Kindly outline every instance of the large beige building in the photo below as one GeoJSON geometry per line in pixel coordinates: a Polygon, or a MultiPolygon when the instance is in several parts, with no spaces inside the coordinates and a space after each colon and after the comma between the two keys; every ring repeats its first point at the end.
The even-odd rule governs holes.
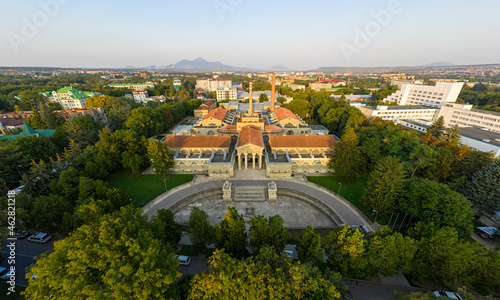
{"type": "Polygon", "coordinates": [[[455,103],[460,92],[464,84],[463,82],[458,83],[438,82],[435,86],[414,84],[403,84],[401,89],[395,92],[382,100],[384,102],[389,103],[396,102],[397,104],[402,106],[407,105],[422,105],[437,108],[441,108],[446,103],[455,103]]]}
{"type": "Polygon", "coordinates": [[[229,100],[230,101],[234,101],[238,99],[238,92],[236,87],[226,87],[228,86],[221,88],[217,88],[216,94],[217,100],[218,101],[225,101],[229,100]]]}
{"type": "Polygon", "coordinates": [[[445,121],[445,126],[450,127],[458,124],[460,127],[471,126],[478,126],[493,132],[500,133],[500,113],[485,110],[473,109],[473,105],[467,104],[448,103],[443,106],[439,112],[438,117],[443,117],[445,121]]]}
{"type": "MultiPolygon", "coordinates": [[[[178,172],[199,173],[217,177],[233,177],[235,170],[265,170],[266,177],[288,177],[294,174],[325,173],[329,172],[328,164],[330,151],[336,143],[335,137],[328,134],[328,130],[322,126],[308,126],[302,119],[286,108],[275,109],[276,98],[272,97],[269,109],[264,111],[254,112],[251,99],[247,111],[231,112],[222,108],[216,108],[203,115],[193,127],[190,135],[169,135],[162,141],[170,150],[174,158],[175,165],[173,171],[178,172]]],[[[252,85],[250,85],[250,95],[252,92],[252,85]]]]}
{"type": "Polygon", "coordinates": [[[232,86],[232,82],[230,79],[224,78],[200,78],[196,80],[196,88],[200,88],[206,91],[211,92],[215,92],[219,88],[229,87],[230,89],[232,86]]]}
{"type": "Polygon", "coordinates": [[[366,106],[360,107],[360,111],[367,117],[379,117],[385,120],[389,120],[395,122],[402,119],[411,120],[418,119],[427,121],[431,121],[435,119],[439,111],[437,108],[433,108],[424,106],[417,105],[407,106],[386,106],[381,105],[377,106],[366,106]]]}

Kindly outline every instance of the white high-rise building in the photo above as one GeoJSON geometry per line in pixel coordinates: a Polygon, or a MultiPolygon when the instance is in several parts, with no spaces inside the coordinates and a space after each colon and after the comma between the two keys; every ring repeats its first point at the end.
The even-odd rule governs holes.
{"type": "Polygon", "coordinates": [[[237,88],[233,87],[225,87],[223,88],[217,88],[216,97],[217,95],[217,101],[223,101],[228,100],[232,101],[237,100],[238,92],[237,93],[237,88]]]}
{"type": "Polygon", "coordinates": [[[473,105],[468,104],[446,103],[441,109],[437,117],[443,117],[445,121],[445,126],[450,127],[457,125],[461,127],[470,126],[476,126],[481,127],[493,132],[500,133],[500,113],[477,109],[473,109],[473,105]]]}
{"type": "Polygon", "coordinates": [[[407,105],[422,105],[435,108],[441,108],[446,103],[455,103],[460,92],[464,84],[463,82],[455,83],[457,82],[438,82],[435,86],[411,84],[403,84],[401,90],[399,90],[382,100],[384,102],[390,103],[391,102],[397,102],[397,104],[402,106],[407,105]]]}

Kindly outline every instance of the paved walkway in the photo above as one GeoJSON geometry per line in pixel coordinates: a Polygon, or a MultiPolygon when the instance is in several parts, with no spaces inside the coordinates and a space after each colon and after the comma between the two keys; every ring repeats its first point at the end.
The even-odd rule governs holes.
{"type": "MultiPolygon", "coordinates": [[[[265,186],[272,181],[276,183],[278,188],[287,188],[305,193],[315,198],[323,203],[338,214],[347,224],[354,225],[364,225],[370,228],[372,224],[365,215],[349,202],[343,198],[327,189],[299,178],[281,179],[277,180],[265,179],[255,179],[249,178],[245,180],[240,179],[236,180],[233,179],[229,180],[233,186],[265,186]]],[[[179,186],[161,195],[149,203],[144,208],[144,212],[149,216],[155,215],[158,209],[167,209],[179,201],[197,193],[213,189],[221,189],[225,180],[214,180],[200,176],[196,176],[192,182],[179,186]]]]}

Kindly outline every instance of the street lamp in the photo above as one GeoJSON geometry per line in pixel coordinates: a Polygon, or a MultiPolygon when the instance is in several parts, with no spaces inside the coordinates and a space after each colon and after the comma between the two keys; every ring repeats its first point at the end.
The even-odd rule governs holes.
{"type": "Polygon", "coordinates": [[[339,189],[338,193],[340,196],[341,185],[340,181],[339,183],[339,189]]]}
{"type": "Polygon", "coordinates": [[[378,215],[378,211],[377,210],[373,210],[374,213],[376,213],[374,221],[375,224],[376,222],[376,220],[378,215]]]}
{"type": "Polygon", "coordinates": [[[166,183],[166,179],[164,179],[164,183],[166,192],[168,191],[166,183]]]}

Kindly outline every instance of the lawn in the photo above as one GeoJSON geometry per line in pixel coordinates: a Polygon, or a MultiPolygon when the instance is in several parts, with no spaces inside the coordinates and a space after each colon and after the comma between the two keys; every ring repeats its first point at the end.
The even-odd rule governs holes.
{"type": "Polygon", "coordinates": [[[109,186],[118,188],[124,191],[131,199],[132,204],[136,207],[142,207],[158,196],[165,192],[165,183],[168,190],[185,183],[192,181],[195,175],[185,174],[173,174],[166,177],[165,182],[160,175],[141,175],[143,174],[134,175],[128,170],[120,170],[109,176],[107,179],[109,186]]]}
{"type": "MultiPolygon", "coordinates": [[[[362,204],[360,200],[363,194],[363,192],[368,180],[368,174],[361,174],[360,176],[349,181],[340,181],[341,185],[339,185],[339,181],[332,176],[311,176],[306,178],[310,181],[322,186],[338,194],[340,187],[340,195],[349,201],[365,214],[370,220],[374,221],[374,217],[372,209],[362,204]]],[[[395,221],[397,225],[402,223],[404,215],[399,215],[396,222],[397,214],[394,214],[391,220],[390,215],[386,217],[378,215],[376,222],[382,225],[387,225],[390,220],[392,226],[395,221]]],[[[411,219],[407,218],[404,222],[404,225],[411,219]]]]}

